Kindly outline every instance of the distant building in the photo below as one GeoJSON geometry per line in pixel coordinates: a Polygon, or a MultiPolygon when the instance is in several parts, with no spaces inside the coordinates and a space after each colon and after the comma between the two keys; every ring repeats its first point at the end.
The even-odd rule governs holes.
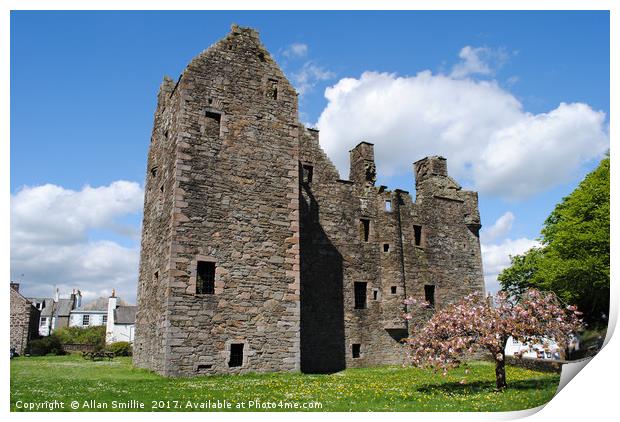
{"type": "Polygon", "coordinates": [[[137,306],[127,305],[119,305],[113,289],[112,296],[108,299],[106,338],[106,343],[111,343],[121,341],[132,342],[134,341],[135,321],[137,306]]]}
{"type": "Polygon", "coordinates": [[[38,325],[40,310],[28,299],[23,296],[19,293],[19,283],[10,283],[10,347],[20,354],[22,354],[26,351],[29,341],[38,337],[38,325]]]}
{"type": "Polygon", "coordinates": [[[106,326],[106,339],[108,343],[119,341],[133,342],[136,310],[136,306],[127,304],[115,296],[114,289],[110,298],[101,297],[87,304],[82,305],[82,295],[80,290],[74,290],[68,298],[61,298],[57,289],[54,298],[28,298],[34,308],[39,312],[34,323],[37,328],[37,334],[41,336],[47,336],[51,334],[57,329],[65,327],[79,327],[106,326]]]}
{"type": "MultiPolygon", "coordinates": [[[[505,349],[505,356],[518,356],[537,359],[563,359],[564,352],[555,341],[549,340],[530,345],[522,343],[512,337],[509,337],[505,349]]],[[[573,335],[569,340],[568,349],[569,353],[579,350],[579,338],[573,335]]]]}

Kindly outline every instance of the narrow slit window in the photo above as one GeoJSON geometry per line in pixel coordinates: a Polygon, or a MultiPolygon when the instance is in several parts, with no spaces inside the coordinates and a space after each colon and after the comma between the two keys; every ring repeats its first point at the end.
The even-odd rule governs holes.
{"type": "Polygon", "coordinates": [[[429,303],[431,307],[435,307],[435,286],[433,285],[426,285],[424,286],[425,296],[425,301],[429,303]]]}
{"type": "Polygon", "coordinates": [[[397,292],[397,286],[391,286],[391,294],[396,294],[397,292]]]}
{"type": "Polygon", "coordinates": [[[370,220],[368,219],[360,219],[360,237],[364,242],[368,242],[369,240],[370,228],[370,220]]]}
{"type": "Polygon", "coordinates": [[[385,203],[385,211],[387,212],[391,212],[392,210],[392,204],[391,200],[386,200],[385,203]]]}
{"type": "Polygon", "coordinates": [[[415,225],[413,226],[414,230],[414,238],[415,246],[421,246],[422,244],[422,226],[420,225],[415,225]]]}
{"type": "Polygon", "coordinates": [[[215,270],[215,262],[198,261],[197,265],[196,288],[196,294],[214,294],[215,270]]]}
{"type": "Polygon", "coordinates": [[[159,167],[155,166],[151,168],[150,172],[152,177],[156,177],[157,176],[158,168],[159,167]]]}
{"type": "Polygon", "coordinates": [[[266,95],[267,93],[267,97],[272,99],[277,100],[278,96],[278,81],[275,79],[268,79],[267,90],[266,95]]]}
{"type": "Polygon", "coordinates": [[[390,247],[389,243],[384,243],[383,246],[383,251],[384,253],[388,253],[390,249],[390,247]]]}
{"type": "Polygon", "coordinates": [[[373,289],[373,300],[378,300],[379,294],[379,293],[378,289],[373,289]]]}
{"type": "Polygon", "coordinates": [[[366,309],[367,282],[354,282],[354,309],[366,309]]]}
{"type": "Polygon", "coordinates": [[[352,357],[355,358],[360,358],[361,354],[361,344],[352,344],[352,357]]]}
{"type": "Polygon", "coordinates": [[[313,166],[309,165],[302,165],[302,180],[303,184],[308,185],[312,183],[313,175],[313,166]]]}
{"type": "Polygon", "coordinates": [[[244,343],[238,344],[230,344],[230,353],[228,365],[230,367],[239,367],[243,365],[243,357],[244,343]]]}
{"type": "Polygon", "coordinates": [[[204,131],[205,135],[212,137],[219,137],[220,135],[221,114],[213,111],[205,111],[205,129],[204,131]]]}

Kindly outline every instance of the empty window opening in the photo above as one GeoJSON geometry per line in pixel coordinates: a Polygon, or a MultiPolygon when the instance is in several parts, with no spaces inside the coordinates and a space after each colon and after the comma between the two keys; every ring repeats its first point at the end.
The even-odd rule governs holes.
{"type": "Polygon", "coordinates": [[[422,242],[422,226],[420,225],[415,225],[413,226],[414,230],[414,238],[415,246],[421,246],[422,242]]]}
{"type": "Polygon", "coordinates": [[[230,355],[228,365],[230,367],[239,367],[243,365],[243,356],[244,344],[243,343],[239,344],[230,344],[230,355]]]}
{"type": "Polygon", "coordinates": [[[373,300],[378,300],[379,294],[379,293],[378,289],[373,289],[373,300]]]}
{"type": "Polygon", "coordinates": [[[361,354],[361,344],[352,344],[352,357],[355,358],[360,358],[361,354]]]}
{"type": "Polygon", "coordinates": [[[167,140],[169,136],[169,132],[167,129],[164,133],[164,136],[167,140]]]}
{"type": "Polygon", "coordinates": [[[313,166],[309,165],[302,165],[302,183],[307,185],[311,183],[313,178],[313,166]]]}
{"type": "Polygon", "coordinates": [[[90,315],[83,315],[82,320],[82,325],[84,326],[88,326],[90,323],[90,315]]]}
{"type": "Polygon", "coordinates": [[[426,285],[424,287],[425,295],[425,299],[433,308],[435,305],[435,286],[433,285],[426,285]]]}
{"type": "Polygon", "coordinates": [[[157,271],[155,271],[154,276],[154,282],[157,284],[159,280],[159,272],[157,271]]]}
{"type": "Polygon", "coordinates": [[[267,93],[267,97],[276,100],[278,97],[278,81],[275,79],[268,79],[267,90],[266,95],[267,93]]]}
{"type": "Polygon", "coordinates": [[[221,113],[210,111],[206,111],[205,114],[206,119],[205,120],[205,129],[204,131],[205,135],[213,137],[219,137],[220,133],[221,113]]]}
{"type": "Polygon", "coordinates": [[[157,176],[158,168],[159,167],[155,166],[151,168],[150,172],[152,177],[156,177],[157,176]]]}
{"type": "Polygon", "coordinates": [[[392,204],[391,200],[386,200],[385,203],[385,211],[387,212],[391,212],[392,210],[392,204]]]}
{"type": "Polygon", "coordinates": [[[215,262],[198,261],[197,265],[196,288],[196,294],[214,294],[215,270],[215,262]]]}
{"type": "Polygon", "coordinates": [[[369,240],[370,224],[370,220],[366,219],[360,219],[360,237],[364,242],[368,242],[369,240]]]}
{"type": "Polygon", "coordinates": [[[265,62],[266,61],[265,58],[265,54],[263,52],[259,52],[258,55],[258,57],[261,62],[265,62]]]}
{"type": "Polygon", "coordinates": [[[388,243],[384,243],[383,246],[383,252],[388,253],[390,249],[390,245],[388,243]]]}
{"type": "Polygon", "coordinates": [[[391,294],[396,294],[397,292],[397,286],[391,286],[391,290],[390,288],[391,294]]]}
{"type": "Polygon", "coordinates": [[[354,309],[366,309],[367,282],[354,282],[354,309]]]}
{"type": "Polygon", "coordinates": [[[197,371],[203,370],[210,369],[214,366],[211,364],[201,364],[197,365],[197,371]]]}
{"type": "Polygon", "coordinates": [[[211,98],[208,99],[208,103],[210,106],[213,102],[213,99],[211,98]]]}

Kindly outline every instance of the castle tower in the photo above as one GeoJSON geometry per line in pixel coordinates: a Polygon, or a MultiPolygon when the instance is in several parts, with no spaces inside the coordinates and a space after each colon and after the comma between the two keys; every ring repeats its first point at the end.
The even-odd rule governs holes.
{"type": "Polygon", "coordinates": [[[406,191],[377,186],[373,144],[363,141],[350,151],[350,180],[344,180],[319,145],[319,132],[299,124],[296,93],[253,30],[234,25],[229,34],[193,59],[176,82],[165,76],[159,90],[147,165],[133,364],[170,376],[271,371],[334,372],[349,367],[402,363],[404,352],[400,340],[414,329],[402,320],[403,300],[409,295],[426,297],[437,309],[474,291],[484,291],[478,234],[480,226],[476,192],[464,191],[448,174],[446,159],[430,156],[415,163],[416,201],[406,191]]]}
{"type": "Polygon", "coordinates": [[[261,44],[256,31],[234,26],[228,35],[192,60],[176,83],[165,77],[160,90],[149,154],[145,195],[134,363],[169,376],[220,372],[295,370],[299,368],[299,307],[298,146],[297,95],[282,72],[261,44]]]}

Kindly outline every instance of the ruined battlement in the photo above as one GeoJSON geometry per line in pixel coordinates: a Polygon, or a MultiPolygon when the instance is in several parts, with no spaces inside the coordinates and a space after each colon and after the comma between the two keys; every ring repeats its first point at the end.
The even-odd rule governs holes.
{"type": "Polygon", "coordinates": [[[409,295],[425,297],[439,308],[474,291],[484,291],[478,232],[480,225],[476,193],[464,191],[448,174],[445,157],[428,157],[415,162],[416,201],[404,190],[376,186],[375,145],[362,141],[350,151],[350,180],[341,180],[337,170],[320,146],[318,130],[305,128],[299,121],[296,91],[260,42],[257,31],[233,25],[229,34],[198,55],[190,63],[176,82],[167,76],[160,85],[147,163],[134,353],[134,364],[169,376],[274,371],[334,372],[349,367],[402,363],[404,350],[399,342],[413,328],[402,320],[403,300],[409,295]]]}

